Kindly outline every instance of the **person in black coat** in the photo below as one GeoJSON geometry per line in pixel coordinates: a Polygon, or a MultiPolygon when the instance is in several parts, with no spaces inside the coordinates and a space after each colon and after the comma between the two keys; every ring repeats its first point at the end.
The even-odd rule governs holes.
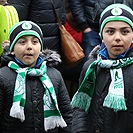
{"type": "Polygon", "coordinates": [[[79,89],[75,94],[72,100],[73,114],[72,132],[75,133],[133,133],[133,73],[133,13],[132,9],[127,6],[123,4],[112,4],[106,8],[101,14],[100,23],[100,36],[105,47],[100,47],[98,46],[93,50],[89,56],[90,59],[84,64],[80,77],[79,89]]]}
{"type": "MultiPolygon", "coordinates": [[[[60,44],[61,46],[60,38],[60,34],[58,26],[58,24],[54,10],[52,6],[51,0],[10,0],[10,5],[14,6],[16,9],[18,13],[19,19],[21,21],[25,20],[29,20],[34,22],[40,26],[42,30],[43,34],[43,41],[44,49],[47,48],[58,52],[59,55],[60,53],[60,44]]],[[[63,0],[52,0],[55,8],[61,21],[62,21],[62,24],[65,24],[66,20],[66,16],[64,2],[63,0]]]]}
{"type": "Polygon", "coordinates": [[[33,22],[29,21],[21,21],[14,25],[11,29],[9,35],[10,39],[10,46],[5,46],[3,55],[1,57],[0,80],[0,132],[3,133],[46,133],[44,132],[51,133],[71,133],[72,117],[72,109],[70,103],[70,99],[65,85],[62,77],[59,71],[53,67],[58,64],[61,60],[59,54],[53,51],[47,49],[43,50],[42,32],[39,26],[33,22]]]}

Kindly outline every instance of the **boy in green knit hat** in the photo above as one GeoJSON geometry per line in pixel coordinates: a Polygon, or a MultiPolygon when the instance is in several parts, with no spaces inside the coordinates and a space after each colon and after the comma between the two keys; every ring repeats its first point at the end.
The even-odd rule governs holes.
{"type": "Polygon", "coordinates": [[[71,131],[72,112],[70,103],[70,99],[65,85],[62,77],[59,71],[52,66],[52,62],[55,63],[55,59],[59,58],[59,55],[55,53],[53,56],[52,51],[47,50],[45,53],[43,50],[43,36],[40,27],[36,24],[30,21],[22,21],[15,24],[11,29],[9,34],[10,46],[10,54],[3,54],[1,59],[0,78],[0,133],[36,133],[34,132],[42,133],[46,133],[44,132],[50,133],[54,132],[55,133],[70,133],[71,131]]]}
{"type": "Polygon", "coordinates": [[[73,117],[73,128],[72,132],[75,133],[83,132],[86,133],[132,133],[133,129],[133,97],[133,37],[133,11],[127,6],[123,4],[112,4],[105,9],[101,14],[100,21],[100,34],[104,46],[98,51],[97,59],[92,59],[86,62],[82,70],[80,78],[80,85],[78,90],[74,96],[72,100],[72,105],[74,110],[73,117]]]}

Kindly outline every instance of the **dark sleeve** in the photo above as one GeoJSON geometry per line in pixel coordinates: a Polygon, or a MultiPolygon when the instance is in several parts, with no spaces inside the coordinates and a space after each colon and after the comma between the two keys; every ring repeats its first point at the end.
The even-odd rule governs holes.
{"type": "Polygon", "coordinates": [[[1,130],[1,122],[4,111],[4,98],[3,87],[4,89],[3,81],[0,76],[0,132],[1,130]]]}
{"type": "Polygon", "coordinates": [[[70,98],[66,87],[63,79],[60,73],[59,77],[60,75],[60,82],[58,94],[58,100],[59,108],[65,121],[67,125],[68,126],[64,128],[60,128],[60,132],[58,133],[71,133],[72,119],[72,108],[70,102],[70,98]]]}
{"type": "Polygon", "coordinates": [[[28,18],[30,7],[31,4],[31,0],[10,0],[10,5],[14,6],[18,13],[19,19],[20,21],[25,20],[28,18]]]}
{"type": "Polygon", "coordinates": [[[72,128],[72,133],[88,133],[88,129],[87,126],[88,128],[87,124],[88,120],[87,122],[88,117],[87,119],[87,113],[81,109],[77,108],[75,108],[73,109],[73,113],[72,128]]]}
{"type": "Polygon", "coordinates": [[[70,7],[72,11],[72,13],[74,17],[75,18],[78,25],[82,31],[87,28],[89,27],[89,26],[86,19],[85,11],[84,6],[85,6],[84,3],[85,5],[84,0],[69,0],[70,4],[70,7]]]}

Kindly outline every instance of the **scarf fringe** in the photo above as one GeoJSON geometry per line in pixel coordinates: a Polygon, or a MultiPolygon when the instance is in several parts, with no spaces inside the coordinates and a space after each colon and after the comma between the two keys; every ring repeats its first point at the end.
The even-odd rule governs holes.
{"type": "Polygon", "coordinates": [[[111,93],[109,93],[105,98],[103,105],[103,106],[114,109],[115,112],[122,110],[127,110],[125,99],[124,97],[119,95],[120,96],[116,95],[115,95],[111,93]]]}
{"type": "Polygon", "coordinates": [[[21,103],[19,102],[15,102],[17,103],[13,103],[13,104],[10,111],[10,116],[12,116],[12,117],[20,119],[21,123],[22,122],[25,120],[24,109],[23,107],[19,105],[21,103]]]}
{"type": "Polygon", "coordinates": [[[71,103],[73,108],[76,107],[78,107],[85,110],[87,112],[90,106],[91,100],[92,98],[90,96],[83,92],[77,92],[74,96],[71,103]]]}
{"type": "Polygon", "coordinates": [[[67,126],[67,125],[63,118],[61,117],[63,116],[51,116],[49,117],[44,119],[45,132],[46,131],[52,129],[56,128],[54,127],[60,127],[58,126],[62,127],[62,128],[67,126]]]}

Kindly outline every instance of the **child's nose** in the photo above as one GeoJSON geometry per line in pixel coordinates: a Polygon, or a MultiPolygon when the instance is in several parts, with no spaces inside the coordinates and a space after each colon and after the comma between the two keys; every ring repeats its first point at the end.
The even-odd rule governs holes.
{"type": "Polygon", "coordinates": [[[32,50],[32,44],[29,40],[27,43],[27,50],[32,50]]]}
{"type": "Polygon", "coordinates": [[[121,39],[121,34],[118,32],[116,32],[115,37],[117,39],[121,39]]]}
{"type": "Polygon", "coordinates": [[[117,33],[116,31],[115,38],[117,41],[121,40],[121,35],[118,31],[117,33]]]}

